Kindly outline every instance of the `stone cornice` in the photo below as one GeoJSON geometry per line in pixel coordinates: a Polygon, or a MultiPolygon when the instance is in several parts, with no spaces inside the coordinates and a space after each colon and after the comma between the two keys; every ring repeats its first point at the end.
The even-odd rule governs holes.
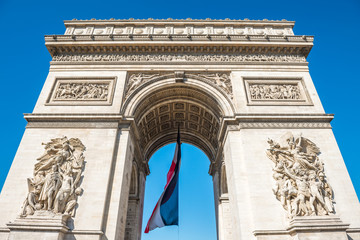
{"type": "Polygon", "coordinates": [[[82,48],[94,51],[105,50],[111,51],[111,49],[121,51],[146,51],[147,49],[151,51],[169,51],[171,47],[178,47],[173,50],[183,51],[190,50],[189,47],[198,47],[199,51],[208,49],[212,51],[209,47],[217,47],[217,51],[232,51],[231,47],[237,47],[244,50],[248,47],[249,49],[264,48],[264,51],[269,51],[283,47],[294,48],[311,48],[314,40],[313,36],[287,36],[265,35],[196,35],[182,35],[178,34],[168,35],[151,35],[129,34],[117,35],[110,34],[106,35],[49,35],[45,36],[46,45],[49,49],[56,47],[70,47],[72,52],[82,48]]]}
{"type": "Polygon", "coordinates": [[[73,121],[102,122],[129,122],[133,120],[134,119],[126,119],[120,114],[71,114],[63,113],[65,114],[58,113],[60,114],[33,113],[27,113],[29,114],[24,114],[24,118],[29,122],[55,121],[69,121],[69,120],[73,121]]]}
{"type": "Polygon", "coordinates": [[[155,19],[151,18],[145,19],[135,19],[131,18],[127,19],[116,19],[112,18],[110,19],[97,19],[83,20],[77,19],[69,20],[65,20],[64,23],[66,27],[74,25],[93,25],[97,24],[101,25],[108,24],[140,24],[138,25],[147,24],[183,24],[183,23],[187,25],[192,24],[206,24],[221,25],[228,24],[235,25],[233,24],[244,25],[262,25],[260,26],[269,25],[274,25],[294,27],[295,21],[288,21],[284,19],[282,20],[269,20],[265,19],[261,20],[237,19],[228,19],[230,18],[222,19],[213,19],[209,18],[203,19],[193,19],[189,18],[185,19],[174,19],[170,18],[166,19],[155,19]]]}
{"type": "MultiPolygon", "coordinates": [[[[227,134],[229,130],[233,130],[238,131],[241,129],[259,129],[288,128],[293,129],[299,128],[303,129],[324,128],[331,128],[330,122],[333,120],[334,116],[333,114],[237,114],[234,116],[224,117],[221,123],[219,132],[218,139],[225,139],[227,134]]],[[[220,149],[223,146],[219,146],[220,149]]]]}
{"type": "Polygon", "coordinates": [[[262,122],[260,121],[267,122],[279,122],[277,121],[284,122],[288,121],[295,122],[302,122],[306,121],[311,122],[311,121],[316,122],[331,122],[334,117],[334,114],[320,114],[316,113],[312,114],[311,113],[309,114],[236,114],[235,119],[240,122],[252,122],[257,121],[262,122]]]}
{"type": "MultiPolygon", "coordinates": [[[[237,114],[234,116],[225,116],[222,122],[228,122],[228,125],[233,125],[236,121],[236,124],[240,122],[302,122],[306,121],[311,122],[331,122],[334,117],[334,114],[320,114],[316,113],[312,114],[250,114],[237,114]]],[[[113,120],[129,122],[135,120],[131,117],[126,117],[121,114],[114,113],[102,114],[86,114],[88,113],[80,114],[56,113],[25,113],[24,118],[28,121],[38,121],[55,119],[58,120],[72,119],[76,120],[80,119],[82,120],[87,119],[91,121],[95,121],[99,120],[103,121],[106,120],[115,121],[113,120]]]]}
{"type": "Polygon", "coordinates": [[[186,35],[193,34],[206,35],[211,34],[220,35],[243,34],[290,35],[294,35],[292,30],[296,22],[283,20],[282,21],[264,20],[250,20],[246,19],[242,20],[233,20],[227,19],[221,20],[203,19],[205,20],[181,19],[173,19],[169,18],[164,20],[146,19],[129,19],[117,20],[113,19],[105,20],[76,20],[64,21],[66,29],[65,35],[99,34],[154,34],[162,34],[166,35],[173,34],[179,34],[186,35]]]}
{"type": "MultiPolygon", "coordinates": [[[[194,20],[190,19],[180,20],[169,19],[165,20],[156,20],[152,19],[142,20],[119,20],[111,19],[109,20],[77,20],[65,21],[66,30],[64,35],[51,35],[45,36],[45,43],[52,56],[67,54],[107,54],[111,53],[122,54],[199,54],[207,53],[216,54],[295,54],[307,57],[313,45],[313,36],[295,36],[292,29],[294,25],[292,21],[246,20],[213,20],[209,19],[201,20],[194,20]]],[[[79,61],[75,59],[70,62],[79,61]]]]}
{"type": "Polygon", "coordinates": [[[48,46],[52,43],[65,44],[88,44],[93,45],[94,43],[106,45],[122,44],[131,42],[135,42],[138,44],[147,43],[148,46],[150,41],[154,45],[166,42],[171,42],[171,45],[189,45],[189,43],[192,45],[198,43],[210,45],[222,44],[231,45],[272,45],[279,44],[284,45],[284,43],[291,45],[299,44],[304,45],[312,45],[314,37],[312,36],[287,35],[283,36],[273,35],[243,34],[205,34],[159,34],[108,34],[97,34],[75,35],[76,34],[68,35],[45,35],[45,40],[48,46]]]}
{"type": "Polygon", "coordinates": [[[213,36],[209,35],[209,37],[196,35],[190,37],[179,35],[162,36],[126,35],[84,35],[80,36],[54,35],[45,37],[46,46],[52,56],[65,53],[72,54],[76,53],[80,54],[93,53],[188,53],[214,53],[231,54],[235,53],[240,54],[299,54],[307,57],[313,45],[313,36],[286,36],[282,37],[276,36],[245,35],[241,36],[236,35],[224,36],[213,36]]]}

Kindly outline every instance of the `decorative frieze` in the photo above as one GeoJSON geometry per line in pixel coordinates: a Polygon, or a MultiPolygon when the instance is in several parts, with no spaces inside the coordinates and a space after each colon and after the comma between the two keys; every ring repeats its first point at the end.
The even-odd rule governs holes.
{"type": "Polygon", "coordinates": [[[217,64],[230,63],[255,62],[264,63],[262,62],[283,63],[305,63],[306,59],[304,55],[300,54],[203,54],[181,53],[176,54],[172,53],[154,54],[118,53],[105,53],[93,54],[89,53],[85,54],[59,54],[53,56],[53,62],[122,62],[126,63],[141,62],[148,62],[180,63],[184,64],[187,62],[213,62],[217,64]]]}
{"type": "Polygon", "coordinates": [[[99,128],[106,129],[114,129],[118,128],[119,124],[118,122],[106,122],[86,121],[36,121],[32,122],[28,122],[26,126],[26,128],[94,128],[101,129],[99,128]]]}
{"type": "Polygon", "coordinates": [[[48,104],[53,105],[110,105],[112,101],[113,94],[115,82],[115,78],[114,77],[110,78],[57,78],[55,81],[54,86],[48,100],[48,104]]]}
{"type": "Polygon", "coordinates": [[[277,128],[281,129],[284,128],[297,128],[301,129],[316,128],[331,128],[331,124],[328,122],[243,122],[239,123],[240,128],[268,128],[266,129],[277,128]]]}
{"type": "Polygon", "coordinates": [[[250,105],[311,105],[312,103],[305,87],[303,80],[300,78],[288,78],[284,79],[266,78],[245,78],[244,80],[248,103],[250,105]]]}
{"type": "Polygon", "coordinates": [[[27,180],[29,191],[27,196],[24,202],[20,216],[23,217],[39,212],[43,215],[62,214],[74,216],[77,203],[77,199],[82,193],[83,189],[80,187],[85,158],[83,154],[85,147],[78,138],[70,138],[65,137],[61,138],[56,138],[45,144],[45,151],[43,155],[38,158],[34,168],[34,174],[33,178],[28,178],[27,180]]]}
{"type": "Polygon", "coordinates": [[[284,208],[287,212],[288,217],[316,215],[320,216],[334,214],[334,207],[333,202],[334,196],[333,191],[330,185],[327,181],[324,171],[324,163],[319,159],[320,149],[310,140],[301,136],[295,137],[290,131],[281,137],[279,143],[271,139],[267,140],[270,146],[266,153],[269,159],[274,162],[273,173],[275,184],[273,188],[273,192],[284,208]]]}

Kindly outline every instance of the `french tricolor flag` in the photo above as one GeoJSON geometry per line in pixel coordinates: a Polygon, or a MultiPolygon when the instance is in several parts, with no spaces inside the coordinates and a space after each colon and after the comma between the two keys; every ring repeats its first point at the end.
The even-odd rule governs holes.
{"type": "Polygon", "coordinates": [[[158,201],[154,209],[145,229],[145,234],[152,230],[158,227],[160,228],[165,226],[174,225],[178,225],[178,220],[179,212],[178,214],[179,178],[179,173],[181,158],[181,150],[180,131],[178,128],[177,142],[174,157],[169,171],[167,175],[167,182],[163,192],[158,201]]]}

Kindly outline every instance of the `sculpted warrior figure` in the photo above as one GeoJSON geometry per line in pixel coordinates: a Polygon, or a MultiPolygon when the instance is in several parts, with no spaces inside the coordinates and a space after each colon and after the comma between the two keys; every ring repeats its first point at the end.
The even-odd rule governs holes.
{"type": "MultiPolygon", "coordinates": [[[[281,201],[283,206],[287,208],[289,216],[290,215],[291,215],[293,210],[291,204],[291,198],[297,195],[298,191],[296,189],[293,185],[292,181],[286,176],[284,176],[284,181],[285,179],[283,186],[281,190],[281,197],[282,195],[281,201]]],[[[296,208],[295,211],[296,213],[296,208]]]]}
{"type": "Polygon", "coordinates": [[[40,201],[38,196],[40,193],[45,180],[45,175],[44,171],[39,171],[37,175],[33,178],[28,178],[28,185],[29,191],[28,195],[23,204],[22,211],[20,215],[23,216],[30,215],[34,214],[35,210],[39,210],[42,206],[36,202],[40,201]]]}
{"type": "Polygon", "coordinates": [[[323,194],[327,211],[330,213],[334,213],[334,208],[332,200],[333,198],[333,191],[331,187],[325,179],[325,176],[323,172],[320,172],[319,174],[319,178],[322,184],[321,186],[322,186],[321,190],[323,194]]]}
{"type": "Polygon", "coordinates": [[[273,190],[276,197],[287,211],[289,219],[296,216],[315,215],[326,215],[334,213],[333,200],[333,192],[330,186],[325,179],[324,165],[318,156],[320,152],[319,148],[310,140],[301,136],[295,137],[290,133],[286,133],[280,140],[280,144],[270,139],[268,141],[270,147],[266,152],[269,159],[274,162],[273,175],[276,184],[273,190]]]}
{"type": "Polygon", "coordinates": [[[71,170],[67,170],[67,172],[63,174],[61,174],[62,176],[62,183],[61,187],[57,193],[55,198],[54,207],[54,212],[56,213],[60,213],[64,211],[65,207],[67,201],[69,196],[73,193],[74,189],[74,181],[72,175],[71,170]]]}
{"type": "Polygon", "coordinates": [[[297,190],[297,195],[294,201],[295,206],[294,210],[294,214],[299,215],[309,215],[309,212],[307,208],[305,200],[310,197],[308,178],[307,176],[306,176],[304,171],[299,172],[299,176],[298,176],[291,174],[289,170],[285,167],[284,168],[285,174],[286,174],[296,182],[297,190]]]}
{"type": "Polygon", "coordinates": [[[79,187],[77,188],[76,188],[74,193],[71,194],[68,200],[65,208],[65,212],[63,213],[70,215],[70,216],[74,216],[75,212],[75,207],[77,204],[77,197],[81,195],[83,190],[79,187]]]}
{"type": "Polygon", "coordinates": [[[43,208],[44,210],[48,210],[52,209],[53,205],[53,202],[55,195],[60,188],[61,186],[61,177],[59,171],[58,165],[53,165],[52,168],[52,172],[47,175],[44,181],[44,185],[43,186],[40,193],[39,198],[40,203],[43,203],[43,208]]]}
{"type": "Polygon", "coordinates": [[[41,170],[46,170],[48,169],[55,164],[61,166],[63,162],[69,159],[72,154],[71,149],[71,148],[68,142],[64,142],[61,147],[57,146],[49,148],[45,154],[36,160],[40,161],[39,162],[35,164],[35,172],[37,172],[41,170]]]}
{"type": "Polygon", "coordinates": [[[281,203],[283,205],[284,209],[287,209],[289,215],[291,215],[294,209],[293,208],[291,204],[291,198],[297,196],[297,190],[294,185],[292,180],[287,176],[281,173],[277,172],[272,176],[277,180],[275,183],[275,187],[274,185],[273,191],[277,198],[281,203]]]}
{"type": "Polygon", "coordinates": [[[316,210],[318,211],[316,202],[317,203],[321,204],[324,210],[324,215],[327,215],[329,212],[326,205],[325,204],[322,188],[323,188],[322,184],[317,178],[316,174],[314,172],[310,174],[310,194],[311,192],[310,201],[310,206],[312,211],[312,215],[314,215],[316,214],[316,210]]]}
{"type": "Polygon", "coordinates": [[[38,211],[45,211],[52,212],[56,214],[63,214],[74,213],[73,210],[77,203],[77,196],[81,194],[74,193],[76,188],[81,189],[79,186],[82,172],[84,165],[84,154],[85,148],[79,139],[63,137],[64,138],[56,138],[45,144],[45,153],[39,158],[38,158],[34,168],[34,177],[28,179],[29,192],[24,202],[20,216],[25,217],[34,214],[38,211]]]}

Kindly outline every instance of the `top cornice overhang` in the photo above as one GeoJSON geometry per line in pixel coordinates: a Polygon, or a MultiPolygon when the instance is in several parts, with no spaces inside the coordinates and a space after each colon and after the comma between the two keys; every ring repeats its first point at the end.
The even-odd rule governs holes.
{"type": "Polygon", "coordinates": [[[221,20],[205,19],[200,20],[196,19],[131,19],[87,20],[72,20],[64,21],[66,29],[65,35],[53,35],[45,36],[45,44],[52,56],[59,54],[82,54],[93,53],[97,54],[112,53],[174,53],[243,54],[295,54],[307,57],[313,45],[313,36],[295,36],[292,30],[296,22],[283,20],[237,20],[225,19],[221,20]]]}
{"type": "Polygon", "coordinates": [[[153,24],[154,25],[206,25],[223,26],[227,25],[238,26],[267,26],[284,27],[288,27],[293,28],[296,21],[278,20],[250,20],[246,19],[242,20],[222,19],[170,19],[172,18],[166,19],[129,19],[110,19],[98,20],[94,19],[88,20],[65,20],[64,23],[66,27],[75,26],[85,26],[94,25],[92,26],[101,25],[132,25],[136,26],[149,25],[153,24]]]}
{"type": "Polygon", "coordinates": [[[170,35],[138,35],[134,34],[124,35],[126,34],[116,35],[110,34],[108,35],[51,35],[45,36],[45,44],[51,55],[53,56],[60,53],[100,53],[123,52],[172,52],[176,53],[181,52],[201,52],[214,53],[218,52],[225,53],[268,53],[301,54],[307,57],[313,45],[313,36],[289,36],[255,35],[178,35],[174,34],[170,35]]]}

